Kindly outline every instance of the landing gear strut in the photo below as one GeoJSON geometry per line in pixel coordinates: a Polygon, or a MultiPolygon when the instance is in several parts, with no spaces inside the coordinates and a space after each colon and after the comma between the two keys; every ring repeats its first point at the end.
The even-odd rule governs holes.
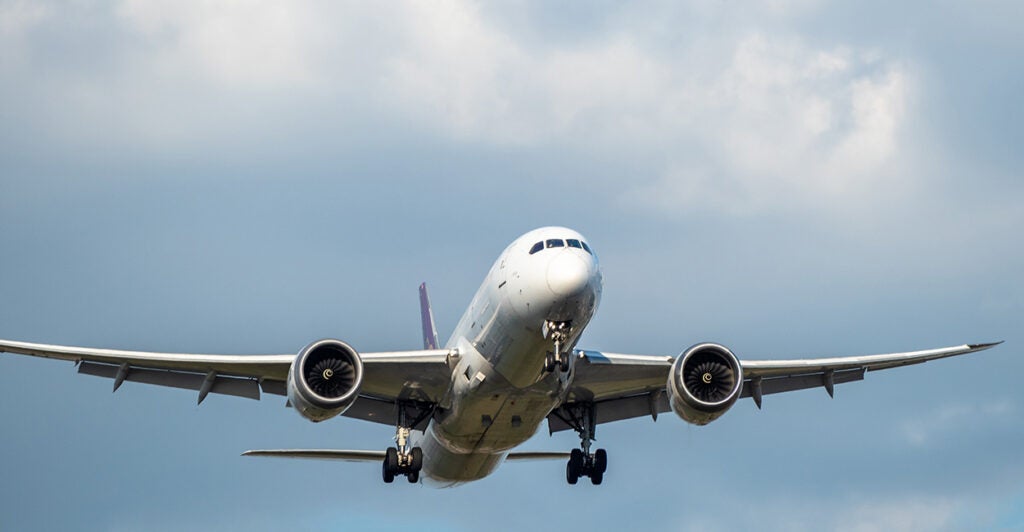
{"type": "Polygon", "coordinates": [[[430,410],[420,409],[418,415],[412,422],[408,422],[407,407],[416,405],[401,403],[397,405],[398,415],[395,438],[397,447],[389,447],[386,451],[382,466],[382,476],[385,483],[392,483],[396,476],[406,476],[409,483],[417,483],[423,463],[423,456],[421,447],[409,447],[409,438],[411,427],[415,427],[430,414],[430,410]]]}
{"type": "Polygon", "coordinates": [[[545,337],[553,341],[553,351],[547,354],[545,361],[545,371],[552,372],[557,368],[564,373],[569,370],[571,352],[564,352],[564,345],[571,331],[571,322],[565,322],[545,321],[542,331],[545,337]]]}
{"type": "Polygon", "coordinates": [[[572,449],[566,468],[566,479],[569,484],[575,485],[581,477],[589,477],[593,485],[601,485],[607,466],[607,452],[603,449],[597,449],[594,453],[590,452],[592,442],[595,440],[596,418],[595,406],[591,403],[573,403],[560,408],[553,413],[571,427],[579,434],[581,441],[581,449],[572,449]]]}

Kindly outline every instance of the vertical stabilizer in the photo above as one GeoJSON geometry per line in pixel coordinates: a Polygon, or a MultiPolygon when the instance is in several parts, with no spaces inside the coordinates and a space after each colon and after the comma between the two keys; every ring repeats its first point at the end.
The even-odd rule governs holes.
{"type": "Polygon", "coordinates": [[[419,288],[421,319],[424,349],[438,349],[438,342],[436,328],[432,311],[427,291],[426,284],[422,283],[419,288]]]}

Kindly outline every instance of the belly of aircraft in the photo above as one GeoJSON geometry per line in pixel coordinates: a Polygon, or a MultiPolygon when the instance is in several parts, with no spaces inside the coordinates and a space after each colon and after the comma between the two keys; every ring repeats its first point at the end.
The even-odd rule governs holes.
{"type": "Polygon", "coordinates": [[[468,401],[458,416],[449,417],[441,422],[432,423],[420,444],[424,453],[424,475],[436,483],[450,485],[480,479],[490,474],[501,462],[508,451],[533,436],[554,404],[554,399],[539,391],[530,390],[507,395],[495,394],[479,397],[479,401],[468,401]]]}
{"type": "Polygon", "coordinates": [[[424,453],[424,476],[438,483],[445,485],[481,479],[494,471],[508,451],[524,442],[534,435],[558,400],[559,383],[557,377],[551,382],[545,379],[526,388],[516,388],[495,373],[491,373],[488,379],[472,390],[456,398],[451,411],[436,418],[429,427],[420,444],[424,453]]]}

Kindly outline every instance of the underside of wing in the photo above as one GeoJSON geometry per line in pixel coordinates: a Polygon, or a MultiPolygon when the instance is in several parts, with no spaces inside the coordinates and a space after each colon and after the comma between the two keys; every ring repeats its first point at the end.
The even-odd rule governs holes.
{"type": "MultiPolygon", "coordinates": [[[[198,391],[200,404],[210,393],[260,399],[261,392],[284,396],[288,394],[287,381],[289,370],[296,358],[296,354],[260,355],[189,354],[89,348],[0,340],[0,352],[64,360],[75,362],[79,373],[113,379],[115,392],[125,381],[180,388],[198,391]]],[[[359,383],[359,397],[345,414],[350,417],[389,424],[394,424],[398,403],[429,405],[437,403],[446,391],[450,373],[447,350],[420,350],[416,351],[368,353],[358,354],[363,370],[359,383]]]]}
{"type": "MultiPolygon", "coordinates": [[[[600,424],[619,420],[648,416],[657,419],[658,414],[672,410],[667,389],[670,375],[677,360],[673,357],[605,353],[594,351],[577,351],[576,373],[566,401],[548,416],[549,430],[553,432],[578,428],[587,416],[592,416],[595,423],[600,424]]],[[[742,382],[733,384],[732,401],[720,401],[726,410],[739,397],[751,397],[760,409],[764,395],[817,387],[823,387],[832,396],[835,385],[863,379],[866,372],[892,368],[981,351],[1002,343],[973,344],[910,352],[860,356],[778,360],[738,360],[724,347],[706,343],[702,347],[720,348],[734,359],[735,373],[742,376],[742,382]]],[[[702,373],[710,384],[715,369],[702,373]]],[[[730,370],[723,364],[722,370],[730,370]]]]}
{"type": "Polygon", "coordinates": [[[553,433],[574,428],[578,420],[576,405],[587,405],[593,409],[596,424],[600,424],[637,417],[650,416],[656,419],[658,414],[670,410],[664,394],[669,370],[673,362],[674,357],[609,353],[590,350],[580,350],[575,353],[576,359],[573,382],[564,404],[548,416],[549,431],[553,433]]]}
{"type": "Polygon", "coordinates": [[[741,397],[752,397],[760,409],[763,395],[817,387],[824,387],[830,396],[834,394],[834,385],[863,379],[866,372],[893,368],[982,351],[998,345],[1003,342],[971,344],[910,352],[859,356],[780,360],[746,360],[741,362],[744,379],[744,387],[741,397]]]}
{"type": "Polygon", "coordinates": [[[259,400],[261,387],[266,393],[283,393],[285,380],[294,355],[230,355],[175,353],[118,350],[31,343],[0,340],[0,352],[72,361],[76,363],[79,373],[114,379],[115,391],[126,381],[181,388],[199,391],[199,403],[210,393],[232,395],[259,400]]]}

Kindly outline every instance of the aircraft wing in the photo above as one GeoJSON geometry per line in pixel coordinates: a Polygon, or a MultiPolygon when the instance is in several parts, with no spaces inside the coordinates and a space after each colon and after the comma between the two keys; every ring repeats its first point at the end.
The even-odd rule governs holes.
{"type": "MultiPolygon", "coordinates": [[[[582,350],[576,352],[575,378],[562,407],[570,407],[575,403],[594,403],[597,424],[645,416],[657,419],[657,414],[670,411],[666,390],[667,381],[674,358],[667,356],[631,355],[582,350]]],[[[981,351],[1002,343],[973,344],[910,352],[860,356],[778,360],[740,360],[744,381],[740,397],[752,397],[760,409],[762,395],[810,388],[823,387],[832,395],[834,385],[863,379],[865,372],[892,368],[981,351]]],[[[557,408],[548,418],[551,433],[571,428],[557,408]]]]}
{"type": "MultiPolygon", "coordinates": [[[[200,403],[211,393],[259,399],[261,392],[287,396],[286,379],[295,354],[255,355],[193,354],[114,350],[42,344],[0,340],[0,352],[74,361],[80,373],[114,379],[114,391],[127,381],[197,390],[200,403]]],[[[399,352],[359,353],[364,367],[364,376],[359,399],[343,415],[388,424],[394,424],[395,402],[399,399],[423,403],[436,404],[447,390],[451,371],[447,364],[448,350],[421,350],[399,352]]]]}

